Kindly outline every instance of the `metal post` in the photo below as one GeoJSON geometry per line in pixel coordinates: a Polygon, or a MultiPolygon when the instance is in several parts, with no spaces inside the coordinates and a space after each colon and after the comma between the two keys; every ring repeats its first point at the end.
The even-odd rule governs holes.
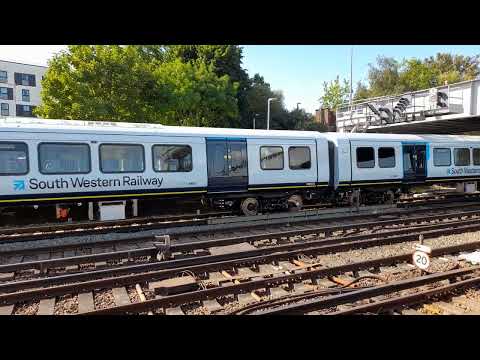
{"type": "Polygon", "coordinates": [[[270,116],[270,105],[271,101],[276,100],[278,99],[274,98],[268,98],[267,103],[267,130],[269,130],[270,116]]]}

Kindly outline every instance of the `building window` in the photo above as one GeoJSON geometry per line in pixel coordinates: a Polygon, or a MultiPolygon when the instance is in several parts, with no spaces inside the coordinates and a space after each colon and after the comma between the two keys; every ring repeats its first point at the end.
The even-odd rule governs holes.
{"type": "Polygon", "coordinates": [[[360,147],[356,149],[357,163],[357,167],[360,168],[375,168],[374,149],[370,147],[360,147]]]}
{"type": "Polygon", "coordinates": [[[467,148],[455,148],[454,151],[454,160],[455,166],[469,166],[470,164],[470,150],[467,148]]]}
{"type": "Polygon", "coordinates": [[[284,157],[283,148],[280,146],[262,146],[260,149],[260,161],[262,170],[282,170],[284,167],[284,157]]]}
{"type": "Polygon", "coordinates": [[[480,165],[480,148],[474,148],[473,151],[473,164],[476,165],[480,165]]]}
{"type": "Polygon", "coordinates": [[[3,82],[4,83],[8,81],[8,75],[6,71],[0,71],[0,82],[3,82]]]}
{"type": "Polygon", "coordinates": [[[154,145],[152,149],[154,170],[158,172],[188,172],[192,170],[192,150],[190,146],[186,145],[154,145]]]}
{"type": "Polygon", "coordinates": [[[378,149],[378,159],[379,167],[382,168],[394,168],[396,164],[395,157],[395,150],[394,148],[386,147],[382,147],[378,149]]]}
{"type": "Polygon", "coordinates": [[[144,150],[143,145],[123,144],[102,144],[100,147],[100,157],[101,171],[104,173],[137,173],[145,171],[144,150]]]}
{"type": "Polygon", "coordinates": [[[7,103],[1,103],[0,108],[1,112],[1,116],[7,116],[11,115],[9,113],[9,104],[7,103]]]}
{"type": "Polygon", "coordinates": [[[26,143],[14,143],[0,142],[0,175],[24,175],[28,173],[28,149],[26,143]]]}
{"type": "Polygon", "coordinates": [[[18,73],[14,73],[15,83],[16,85],[29,86],[36,86],[35,75],[29,74],[18,73]]]}
{"type": "Polygon", "coordinates": [[[0,99],[7,100],[13,100],[13,89],[8,88],[4,87],[0,87],[0,99]]]}
{"type": "Polygon", "coordinates": [[[55,143],[41,143],[38,148],[39,156],[39,169],[42,174],[84,174],[89,173],[91,169],[90,160],[90,149],[88,144],[55,143]]]}
{"type": "Polygon", "coordinates": [[[22,89],[22,101],[25,102],[30,102],[30,90],[26,89],[22,89]]]}
{"type": "Polygon", "coordinates": [[[450,166],[451,164],[451,150],[448,148],[434,148],[433,154],[434,160],[434,166],[450,166]]]}
{"type": "Polygon", "coordinates": [[[290,169],[294,170],[307,169],[311,169],[311,155],[309,147],[289,147],[289,165],[290,169]]]}
{"type": "Polygon", "coordinates": [[[17,116],[30,117],[34,117],[33,112],[34,108],[35,108],[34,106],[26,105],[18,105],[17,103],[16,108],[16,114],[17,116]]]}

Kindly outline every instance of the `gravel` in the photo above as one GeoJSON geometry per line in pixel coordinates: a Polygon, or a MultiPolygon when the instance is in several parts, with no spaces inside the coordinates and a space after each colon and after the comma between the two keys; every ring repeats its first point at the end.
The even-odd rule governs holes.
{"type": "MultiPolygon", "coordinates": [[[[371,247],[363,249],[359,249],[338,253],[322,255],[316,257],[316,261],[321,263],[329,267],[344,265],[359,262],[406,254],[412,254],[413,250],[414,242],[406,242],[404,243],[371,247]]],[[[436,238],[428,239],[424,240],[424,244],[432,247],[432,249],[475,242],[480,240],[480,232],[471,232],[471,233],[443,236],[436,238]]]]}
{"type": "Polygon", "coordinates": [[[61,315],[74,314],[78,312],[78,299],[76,295],[72,295],[68,294],[70,295],[65,295],[58,298],[55,304],[54,316],[55,315],[61,315]]]}
{"type": "Polygon", "coordinates": [[[37,301],[28,301],[30,302],[18,303],[16,304],[12,313],[14,315],[34,315],[37,313],[39,306],[39,302],[37,301]]]}
{"type": "Polygon", "coordinates": [[[114,296],[113,295],[112,290],[107,290],[103,290],[95,291],[94,294],[94,299],[95,309],[104,309],[109,308],[115,306],[114,296]]]}

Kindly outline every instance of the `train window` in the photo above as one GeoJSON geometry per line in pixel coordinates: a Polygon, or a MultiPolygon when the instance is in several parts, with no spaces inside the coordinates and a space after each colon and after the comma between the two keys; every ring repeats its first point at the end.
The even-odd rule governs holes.
{"type": "Polygon", "coordinates": [[[290,169],[294,170],[307,169],[311,169],[311,155],[309,147],[300,147],[294,146],[296,147],[289,147],[289,165],[290,169]]]}
{"type": "Polygon", "coordinates": [[[90,154],[90,148],[88,144],[68,143],[41,143],[38,148],[39,158],[39,169],[42,174],[66,174],[89,173],[91,169],[90,154]]]}
{"type": "Polygon", "coordinates": [[[473,164],[476,165],[480,165],[480,148],[474,148],[473,151],[473,164]]]}
{"type": "Polygon", "coordinates": [[[395,149],[390,147],[382,147],[378,149],[378,159],[379,167],[382,168],[394,168],[396,163],[395,160],[395,149]]]}
{"type": "Polygon", "coordinates": [[[434,148],[433,154],[434,160],[434,166],[450,166],[451,164],[451,150],[448,148],[434,148]]]}
{"type": "Polygon", "coordinates": [[[357,167],[360,168],[375,168],[374,149],[370,147],[359,147],[356,149],[357,161],[357,167]]]}
{"type": "Polygon", "coordinates": [[[28,173],[28,148],[25,143],[7,142],[0,142],[0,175],[24,175],[28,173]]]}
{"type": "Polygon", "coordinates": [[[190,146],[186,145],[155,145],[152,147],[154,170],[158,172],[188,172],[192,170],[192,150],[190,146]]]}
{"type": "Polygon", "coordinates": [[[145,170],[144,149],[142,145],[128,144],[101,144],[99,152],[100,154],[100,168],[103,173],[129,173],[142,172],[145,170]]]}
{"type": "Polygon", "coordinates": [[[266,170],[282,170],[284,167],[284,157],[283,148],[280,146],[262,146],[260,149],[260,157],[261,169],[266,170]]]}
{"type": "Polygon", "coordinates": [[[471,161],[470,160],[470,150],[467,148],[455,148],[454,151],[454,160],[455,166],[469,166],[471,161]]]}

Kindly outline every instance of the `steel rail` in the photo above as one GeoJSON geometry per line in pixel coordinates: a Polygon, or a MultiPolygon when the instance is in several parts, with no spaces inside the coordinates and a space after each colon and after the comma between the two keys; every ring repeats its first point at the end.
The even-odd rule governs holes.
{"type": "MultiPolygon", "coordinates": [[[[107,309],[95,310],[91,314],[117,314],[147,311],[160,307],[176,306],[191,302],[204,300],[226,295],[233,295],[299,281],[307,279],[321,278],[354,271],[366,270],[383,266],[389,266],[411,260],[411,254],[404,254],[395,256],[342,265],[330,268],[324,268],[299,271],[295,273],[233,284],[207,289],[168,296],[139,303],[134,303],[107,309]]],[[[228,268],[229,263],[210,264],[210,268],[200,265],[183,269],[163,270],[153,273],[130,275],[86,281],[86,282],[42,289],[37,289],[9,294],[0,294],[0,304],[11,304],[17,302],[83,292],[98,289],[142,283],[163,278],[180,273],[185,270],[197,273],[228,268]]],[[[478,242],[439,248],[432,251],[432,256],[440,256],[445,254],[478,249],[480,245],[480,241],[478,242]]]]}
{"type": "Polygon", "coordinates": [[[327,315],[347,315],[370,312],[378,312],[414,304],[421,303],[432,297],[442,295],[452,291],[475,286],[480,284],[480,275],[474,278],[458,281],[447,285],[428,290],[417,292],[417,293],[400,296],[384,300],[377,301],[373,303],[358,306],[348,309],[337,311],[327,315]]]}
{"type": "MultiPolygon", "coordinates": [[[[80,231],[60,232],[33,234],[17,236],[8,236],[4,238],[0,235],[0,244],[6,244],[20,242],[28,242],[47,239],[63,238],[71,236],[82,236],[92,234],[101,234],[99,231],[106,233],[116,232],[121,233],[125,233],[142,231],[142,226],[134,226],[124,231],[125,227],[99,229],[97,230],[93,229],[88,232],[80,231]]],[[[450,204],[443,206],[428,208],[416,208],[400,209],[396,212],[391,214],[407,215],[409,214],[427,211],[439,211],[451,209],[480,206],[480,203],[467,202],[462,204],[450,204]]],[[[342,220],[349,219],[358,219],[384,216],[383,212],[375,214],[371,213],[366,214],[356,213],[342,213],[337,217],[342,220]]],[[[142,241],[149,240],[143,235],[136,237],[130,237],[126,239],[112,240],[99,240],[85,245],[101,244],[106,243],[123,243],[135,241],[142,241]]],[[[180,227],[187,227],[195,222],[200,226],[207,225],[208,219],[193,220],[182,222],[180,227]]],[[[287,224],[293,220],[299,224],[323,219],[313,219],[298,217],[294,219],[285,218],[287,224]]],[[[248,224],[250,228],[258,227],[262,227],[270,225],[268,220],[248,224]]],[[[210,229],[198,228],[189,232],[183,233],[183,235],[194,233],[201,233],[210,232],[210,229]]],[[[55,247],[61,249],[76,248],[80,244],[62,244],[55,247]]],[[[238,228],[246,227],[242,221],[238,221],[238,228]]],[[[158,229],[172,228],[161,224],[160,223],[158,229]]],[[[42,246],[35,249],[45,249],[49,247],[42,246]]],[[[2,253],[9,252],[13,252],[13,250],[3,250],[2,253]]],[[[335,221],[337,218],[328,218],[329,221],[335,221]]],[[[153,227],[145,230],[155,230],[153,227]]],[[[307,210],[307,212],[315,212],[312,210],[307,210]]]]}
{"type": "MultiPolygon", "coordinates": [[[[321,310],[336,306],[354,302],[403,290],[417,287],[441,281],[470,274],[480,270],[480,265],[467,268],[454,270],[417,277],[412,279],[401,280],[378,286],[362,289],[344,294],[334,295],[330,297],[326,298],[304,301],[306,302],[283,306],[278,308],[264,310],[255,314],[267,315],[294,314],[304,314],[309,312],[321,310]]],[[[480,276],[476,276],[469,284],[473,284],[480,283],[480,276]]]]}
{"type": "MultiPolygon", "coordinates": [[[[216,246],[222,246],[268,239],[286,238],[301,235],[308,235],[345,230],[366,228],[421,221],[425,221],[424,217],[406,220],[388,220],[379,222],[355,224],[304,230],[295,230],[283,232],[268,233],[229,238],[211,240],[171,245],[170,252],[184,252],[216,246]]],[[[309,240],[299,243],[260,248],[261,253],[290,250],[317,245],[330,245],[350,242],[354,247],[355,241],[385,237],[383,241],[377,240],[379,245],[389,243],[389,236],[395,236],[409,233],[409,239],[415,240],[418,235],[418,232],[451,228],[457,226],[474,224],[478,223],[478,219],[472,219],[433,224],[425,224],[390,230],[379,233],[348,235],[341,237],[322,238],[317,240],[309,240]]],[[[64,258],[34,261],[0,265],[0,273],[4,273],[32,269],[37,269],[43,272],[47,269],[51,268],[97,262],[109,260],[128,259],[148,256],[152,258],[156,257],[158,250],[155,246],[145,248],[70,257],[64,258]]],[[[466,216],[480,215],[480,210],[452,215],[439,215],[429,218],[428,221],[450,218],[460,218],[466,216]]],[[[398,242],[394,237],[393,242],[398,242]]],[[[398,241],[404,241],[404,237],[398,241]]]]}

